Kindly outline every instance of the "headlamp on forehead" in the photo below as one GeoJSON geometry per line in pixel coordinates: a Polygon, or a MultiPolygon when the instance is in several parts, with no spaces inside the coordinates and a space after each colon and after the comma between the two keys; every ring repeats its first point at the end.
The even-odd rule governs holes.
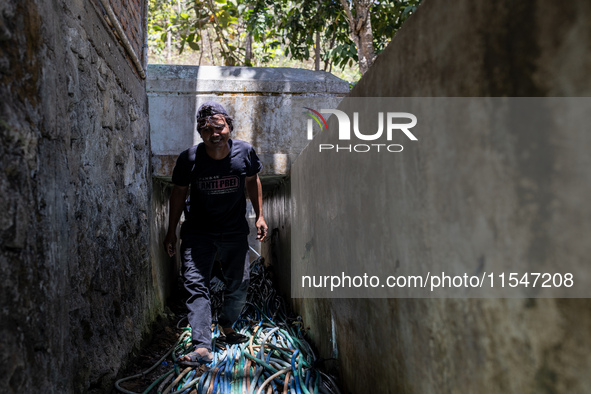
{"type": "Polygon", "coordinates": [[[233,120],[222,105],[213,101],[207,101],[199,106],[196,117],[198,131],[206,127],[220,128],[227,125],[231,133],[233,130],[233,120]]]}
{"type": "Polygon", "coordinates": [[[226,121],[222,115],[213,115],[204,117],[198,119],[197,124],[197,128],[199,131],[208,127],[208,126],[219,130],[223,129],[226,125],[226,121]]]}

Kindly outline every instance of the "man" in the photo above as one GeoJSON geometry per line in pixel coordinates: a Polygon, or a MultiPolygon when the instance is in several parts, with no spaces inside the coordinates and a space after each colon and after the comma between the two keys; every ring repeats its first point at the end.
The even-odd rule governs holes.
{"type": "Polygon", "coordinates": [[[230,135],[233,130],[233,120],[219,103],[208,101],[199,107],[197,115],[197,128],[203,142],[181,153],[173,171],[172,181],[174,185],[170,199],[169,227],[164,243],[169,255],[175,254],[177,224],[185,207],[185,219],[181,229],[181,256],[185,286],[189,294],[186,304],[189,310],[188,319],[192,329],[192,340],[195,350],[180,359],[181,363],[193,366],[212,361],[211,332],[212,321],[209,294],[210,277],[216,255],[221,264],[226,287],[222,310],[218,321],[225,335],[225,341],[230,344],[245,342],[247,338],[231,329],[245,302],[249,279],[248,243],[247,238],[249,231],[245,216],[246,210],[245,187],[256,215],[257,240],[263,241],[268,230],[262,212],[262,190],[258,174],[262,166],[252,146],[246,142],[230,139],[230,135]],[[190,187],[190,198],[185,202],[190,187]]]}

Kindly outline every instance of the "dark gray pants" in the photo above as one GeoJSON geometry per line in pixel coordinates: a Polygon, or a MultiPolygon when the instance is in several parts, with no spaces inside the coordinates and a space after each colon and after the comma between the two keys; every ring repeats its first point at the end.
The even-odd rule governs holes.
{"type": "Polygon", "coordinates": [[[212,270],[216,256],[221,263],[222,270],[226,286],[224,297],[224,302],[218,323],[223,327],[231,327],[238,317],[244,305],[249,282],[249,259],[247,235],[230,237],[216,236],[191,236],[183,239],[181,245],[181,255],[183,266],[184,285],[189,294],[186,304],[189,311],[188,320],[192,330],[193,345],[211,350],[211,328],[212,320],[209,289],[212,270]]]}

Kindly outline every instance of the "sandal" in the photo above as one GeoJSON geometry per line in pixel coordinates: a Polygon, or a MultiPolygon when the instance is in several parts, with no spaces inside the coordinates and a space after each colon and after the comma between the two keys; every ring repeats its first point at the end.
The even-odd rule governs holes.
{"type": "Polygon", "coordinates": [[[249,341],[249,337],[246,336],[242,334],[235,332],[231,332],[231,333],[224,336],[218,338],[217,340],[222,343],[225,343],[230,345],[244,343],[249,341]]]}
{"type": "Polygon", "coordinates": [[[184,366],[196,367],[202,365],[207,364],[213,361],[213,356],[210,351],[210,353],[206,355],[202,355],[195,351],[193,351],[181,357],[188,356],[191,360],[178,360],[177,363],[184,366]]]}

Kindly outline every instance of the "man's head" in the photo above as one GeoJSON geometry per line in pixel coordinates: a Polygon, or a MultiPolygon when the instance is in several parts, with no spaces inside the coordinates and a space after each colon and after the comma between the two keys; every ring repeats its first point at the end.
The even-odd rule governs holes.
{"type": "Polygon", "coordinates": [[[220,159],[226,156],[230,148],[228,143],[233,126],[233,121],[222,106],[218,103],[212,101],[208,101],[199,107],[197,117],[197,129],[202,139],[208,153],[213,159],[220,159]]]}
{"type": "Polygon", "coordinates": [[[225,122],[228,126],[231,133],[233,130],[233,118],[230,116],[228,114],[222,105],[216,102],[212,101],[207,101],[200,106],[197,112],[196,118],[197,122],[197,130],[200,134],[202,128],[208,126],[211,121],[215,121],[216,118],[219,119],[223,116],[225,122]]]}

